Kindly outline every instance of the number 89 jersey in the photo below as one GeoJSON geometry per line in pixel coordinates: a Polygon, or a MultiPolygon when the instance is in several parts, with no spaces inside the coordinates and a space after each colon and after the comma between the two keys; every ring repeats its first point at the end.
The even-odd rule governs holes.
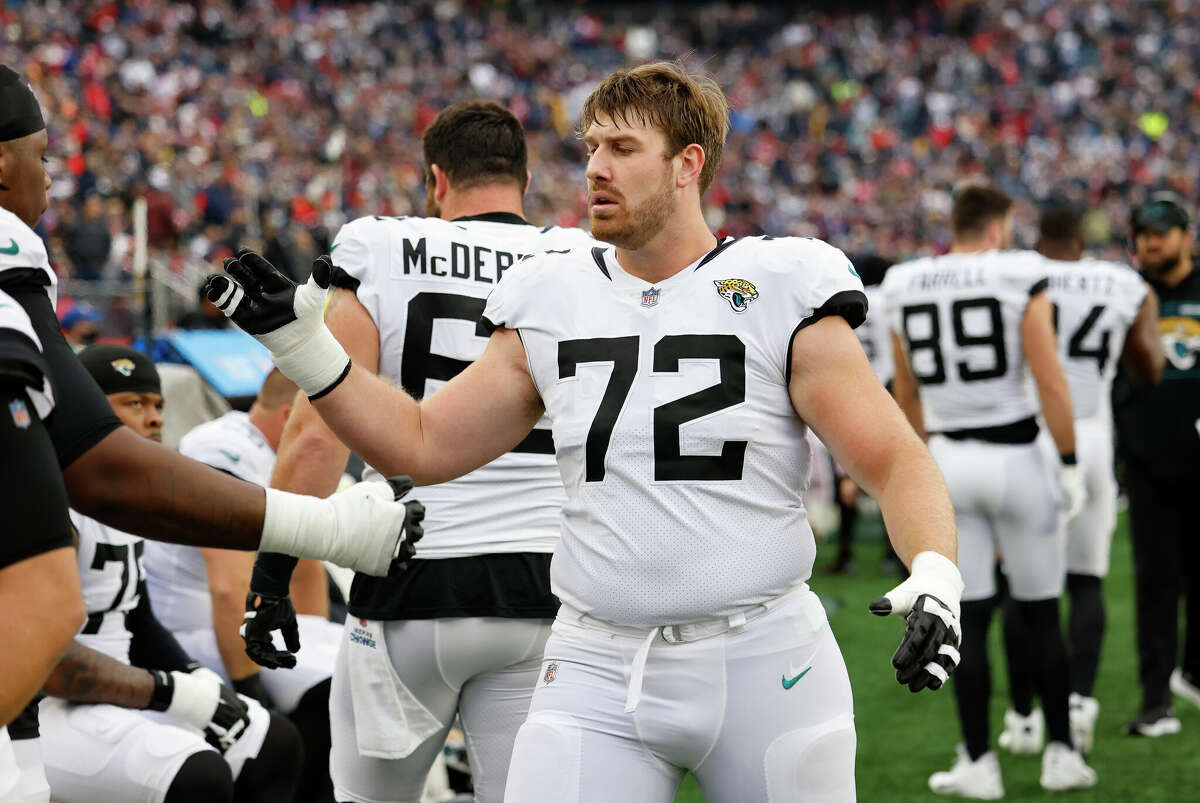
{"type": "Polygon", "coordinates": [[[988,251],[923,258],[891,267],[884,280],[883,288],[891,326],[904,345],[911,370],[918,384],[926,431],[932,433],[1000,426],[1034,417],[1040,409],[1033,382],[1024,358],[1020,325],[1030,298],[1046,289],[1048,272],[1044,258],[1032,251],[988,251]]]}
{"type": "Polygon", "coordinates": [[[645,627],[693,622],[729,615],[782,593],[809,578],[816,549],[801,498],[811,467],[804,423],[796,416],[788,392],[791,340],[800,327],[837,313],[857,326],[865,316],[867,302],[857,275],[842,252],[817,240],[761,238],[724,241],[707,256],[654,286],[623,271],[610,245],[535,256],[514,269],[490,296],[484,315],[487,325],[518,330],[527,355],[531,374],[551,420],[558,463],[567,492],[561,541],[551,568],[552,589],[562,600],[601,619],[623,625],[645,627]]]}
{"type": "MultiPolygon", "coordinates": [[[[495,213],[448,221],[436,218],[362,217],[343,226],[331,247],[335,284],[354,291],[379,332],[379,372],[418,399],[433,393],[483,354],[489,334],[478,325],[485,301],[497,281],[525,254],[595,242],[582,230],[551,227],[538,229],[514,214],[495,213]]],[[[528,438],[507,454],[457,480],[422,488],[419,496],[427,511],[419,554],[422,559],[456,558],[487,554],[552,552],[558,540],[558,518],[564,494],[554,461],[551,435],[543,420],[528,438]]]]}

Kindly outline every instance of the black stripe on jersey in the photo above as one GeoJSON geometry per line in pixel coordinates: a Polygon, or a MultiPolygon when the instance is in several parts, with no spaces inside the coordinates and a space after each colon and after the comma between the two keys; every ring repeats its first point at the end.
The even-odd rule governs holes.
{"type": "Polygon", "coordinates": [[[43,287],[50,285],[50,279],[45,270],[31,267],[13,268],[0,270],[0,289],[8,290],[8,288],[28,287],[32,286],[43,287]]]}
{"type": "Polygon", "coordinates": [[[35,342],[22,332],[14,329],[0,328],[0,384],[18,389],[29,387],[40,390],[43,385],[43,379],[50,371],[43,355],[35,342]]]}
{"type": "Polygon", "coordinates": [[[342,268],[334,265],[330,277],[330,283],[334,287],[350,290],[356,294],[360,284],[360,280],[350,275],[342,268]]]}
{"type": "Polygon", "coordinates": [[[493,322],[485,316],[481,316],[479,322],[479,326],[485,330],[485,334],[490,337],[491,334],[503,324],[498,324],[493,322]]]}
{"type": "MultiPolygon", "coordinates": [[[[533,225],[519,215],[509,212],[489,212],[482,214],[458,217],[450,221],[456,223],[470,221],[479,221],[505,223],[517,225],[533,225]]],[[[544,232],[554,227],[547,227],[541,230],[544,232]]]]}
{"type": "Polygon", "coordinates": [[[785,369],[785,385],[790,383],[793,345],[796,334],[802,329],[830,315],[839,315],[846,319],[852,328],[856,328],[865,321],[868,305],[867,296],[860,290],[847,290],[836,293],[811,315],[800,322],[789,336],[785,369]]]}
{"type": "Polygon", "coordinates": [[[1049,278],[1042,278],[1031,287],[1029,293],[1031,298],[1046,290],[1049,285],[1049,278]]]}
{"type": "Polygon", "coordinates": [[[592,255],[596,264],[605,277],[612,281],[611,276],[607,268],[604,257],[605,247],[592,247],[592,255]]]}
{"type": "Polygon", "coordinates": [[[694,270],[698,271],[701,268],[738,240],[737,238],[728,237],[722,241],[712,250],[705,255],[694,270]]]}

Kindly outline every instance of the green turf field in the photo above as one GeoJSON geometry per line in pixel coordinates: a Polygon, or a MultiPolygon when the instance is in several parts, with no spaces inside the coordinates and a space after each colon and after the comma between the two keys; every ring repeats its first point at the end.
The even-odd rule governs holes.
{"type": "MultiPolygon", "coordinates": [[[[932,772],[950,768],[954,746],[960,737],[950,689],[914,695],[895,683],[888,660],[901,631],[898,619],[880,620],[865,612],[868,601],[895,583],[878,572],[881,542],[867,542],[857,552],[858,573],[849,577],[832,577],[816,572],[811,586],[834,612],[830,619],[843,651],[853,684],[858,738],[857,775],[858,798],[865,803],[895,803],[947,800],[928,791],[927,778],[932,772]]],[[[1133,625],[1133,601],[1130,546],[1126,522],[1123,515],[1113,550],[1112,570],[1106,585],[1109,620],[1096,694],[1102,705],[1094,750],[1088,760],[1101,776],[1097,788],[1084,792],[1047,794],[1039,787],[1040,757],[999,753],[1008,800],[1088,802],[1200,801],[1200,711],[1177,698],[1176,708],[1184,727],[1182,733],[1154,740],[1121,736],[1120,725],[1135,712],[1139,699],[1133,625]]],[[[997,618],[992,630],[993,698],[992,734],[999,735],[1007,697],[997,618]]],[[[703,799],[694,781],[688,777],[675,803],[699,803],[703,799]]],[[[818,557],[818,568],[830,560],[833,550],[826,546],[818,557]]]]}

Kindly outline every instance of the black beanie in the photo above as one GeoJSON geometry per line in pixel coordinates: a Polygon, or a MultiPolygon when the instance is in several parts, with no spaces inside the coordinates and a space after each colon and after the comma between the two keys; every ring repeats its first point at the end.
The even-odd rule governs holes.
{"type": "Polygon", "coordinates": [[[127,392],[161,394],[161,381],[153,361],[144,354],[130,347],[114,344],[96,344],[79,351],[78,358],[106,395],[127,392]]]}
{"type": "Polygon", "coordinates": [[[32,90],[20,76],[6,66],[0,64],[0,142],[15,140],[44,129],[45,125],[39,104],[32,90]]]}

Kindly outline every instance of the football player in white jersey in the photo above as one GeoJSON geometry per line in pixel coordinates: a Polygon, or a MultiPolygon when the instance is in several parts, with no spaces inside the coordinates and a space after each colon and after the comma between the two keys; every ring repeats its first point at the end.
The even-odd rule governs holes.
{"type": "MultiPolygon", "coordinates": [[[[328,595],[322,568],[317,565],[319,586],[311,596],[323,596],[324,608],[298,618],[306,649],[298,654],[294,670],[263,670],[246,655],[239,633],[254,555],[239,551],[147,542],[144,557],[148,587],[155,615],[193,659],[217,673],[238,692],[284,714],[296,725],[304,741],[305,764],[297,801],[333,799],[329,776],[329,687],[342,629],[328,620],[328,595]]],[[[178,447],[181,453],[254,484],[267,485],[275,462],[275,451],[296,394],[296,385],[276,370],[269,373],[248,412],[234,411],[195,427],[183,437],[178,447]]]]}
{"type": "Polygon", "coordinates": [[[938,468],[872,372],[852,329],[866,314],[861,284],[843,253],[819,240],[763,237],[718,240],[705,224],[700,201],[716,170],[727,131],[728,106],[717,84],[671,62],[616,71],[590,94],[579,124],[589,151],[587,170],[592,234],[609,244],[549,250],[514,266],[489,296],[481,321],[492,333],[483,356],[421,402],[352,363],[320,320],[329,268],[320,262],[310,284],[298,289],[248,250],[209,280],[209,296],[238,324],[268,343],[280,368],[296,378],[332,431],[379,470],[404,465],[423,486],[463,475],[510,451],[547,414],[567,495],[550,581],[561,601],[527,719],[518,733],[504,799],[511,801],[671,801],[686,769],[695,773],[707,801],[853,801],[855,736],[849,678],[820,603],[807,585],[816,549],[800,498],[810,464],[805,429],[810,427],[882,507],[901,555],[912,563],[913,577],[870,605],[874,613],[906,615],[909,627],[893,660],[899,681],[914,690],[940,687],[957,663],[959,577],[952,512],[938,468]]]}
{"type": "MultiPolygon", "coordinates": [[[[378,580],[359,574],[352,585],[345,635],[334,679],[332,701],[333,748],[331,769],[339,801],[416,801],[457,713],[461,715],[477,801],[501,801],[514,740],[528,710],[549,628],[559,605],[550,590],[550,557],[558,538],[558,522],[564,494],[549,429],[543,424],[507,453],[463,478],[421,489],[429,510],[418,558],[401,577],[378,580]],[[392,679],[382,687],[374,677],[392,679]]],[[[424,132],[424,156],[428,172],[428,218],[363,217],[342,227],[331,248],[335,286],[326,323],[358,364],[400,385],[419,398],[431,395],[483,353],[487,340],[479,321],[488,294],[506,271],[528,254],[596,244],[581,230],[533,227],[523,218],[523,195],[529,180],[523,129],[511,112],[492,102],[467,101],[445,108],[424,132]]],[[[308,402],[300,401],[283,437],[272,484],[287,490],[320,495],[334,491],[349,453],[308,402]]],[[[251,589],[272,601],[286,594],[287,561],[261,556],[251,589]]],[[[271,661],[276,651],[253,636],[270,622],[252,601],[247,637],[251,653],[271,661]]]]}
{"type": "MultiPolygon", "coordinates": [[[[181,803],[220,801],[291,802],[298,778],[302,746],[294,727],[249,698],[240,698],[211,671],[196,664],[152,615],[142,567],[143,539],[119,531],[71,511],[79,536],[78,569],[88,614],[87,623],[44,686],[49,697],[40,704],[42,754],[53,798],[68,803],[114,803],[135,800],[181,803]]],[[[115,414],[140,437],[161,439],[161,389],[155,365],[144,355],[128,347],[108,344],[89,347],[79,354],[81,362],[105,392],[115,414]]]]}
{"type": "MultiPolygon", "coordinates": [[[[1075,418],[1077,457],[1087,485],[1087,499],[1082,512],[1067,523],[1066,585],[1071,597],[1068,633],[1071,668],[1070,722],[1076,745],[1085,752],[1091,749],[1100,704],[1093,694],[1106,618],[1101,583],[1109,568],[1109,554],[1116,523],[1117,491],[1114,475],[1111,392],[1118,363],[1137,386],[1151,388],[1161,380],[1165,359],[1159,334],[1157,296],[1130,266],[1084,258],[1085,244],[1080,211],[1067,204],[1048,206],[1041,215],[1037,250],[1048,259],[1049,296],[1053,304],[1061,359],[1070,388],[1075,418]]],[[[1006,714],[1006,730],[999,743],[1019,753],[1041,749],[1036,737],[1041,724],[1032,707],[1033,690],[1031,640],[1017,606],[1006,603],[1004,632],[1010,691],[1015,709],[1006,714]]]]}
{"type": "MultiPolygon", "coordinates": [[[[28,84],[9,68],[0,65],[0,288],[25,311],[41,345],[49,379],[55,387],[56,410],[45,420],[71,505],[76,510],[118,528],[158,540],[250,550],[262,544],[274,550],[323,559],[382,575],[390,570],[416,503],[398,503],[381,484],[368,485],[338,499],[314,499],[256,487],[181,456],[124,428],[63,337],[54,311],[58,282],[40,237],[32,229],[47,206],[50,181],[44,165],[49,140],[38,103],[28,84]]],[[[48,603],[73,582],[65,575],[40,587],[48,603]]],[[[74,620],[79,605],[44,605],[44,609],[74,620]]]]}
{"type": "Polygon", "coordinates": [[[995,602],[994,559],[998,551],[1011,593],[1031,631],[1034,665],[1051,739],[1043,755],[1041,785],[1049,790],[1094,786],[1097,777],[1073,748],[1068,719],[1069,667],[1057,611],[1065,574],[1065,535],[1060,519],[1060,501],[1070,517],[1082,506],[1084,489],[1076,458],[1070,391],[1057,355],[1045,259],[1031,251],[1006,251],[1012,235],[1011,201],[1003,192],[986,186],[968,186],[956,192],[952,214],[951,253],[892,266],[883,284],[892,324],[895,359],[894,394],[916,429],[927,436],[930,449],[947,480],[957,522],[960,566],[964,576],[962,663],[954,684],[964,739],[952,770],[933,774],[929,783],[934,792],[990,799],[1004,795],[999,766],[989,747],[990,672],[985,638],[995,602]],[[1039,436],[1039,411],[1054,441],[1039,436]]]}

